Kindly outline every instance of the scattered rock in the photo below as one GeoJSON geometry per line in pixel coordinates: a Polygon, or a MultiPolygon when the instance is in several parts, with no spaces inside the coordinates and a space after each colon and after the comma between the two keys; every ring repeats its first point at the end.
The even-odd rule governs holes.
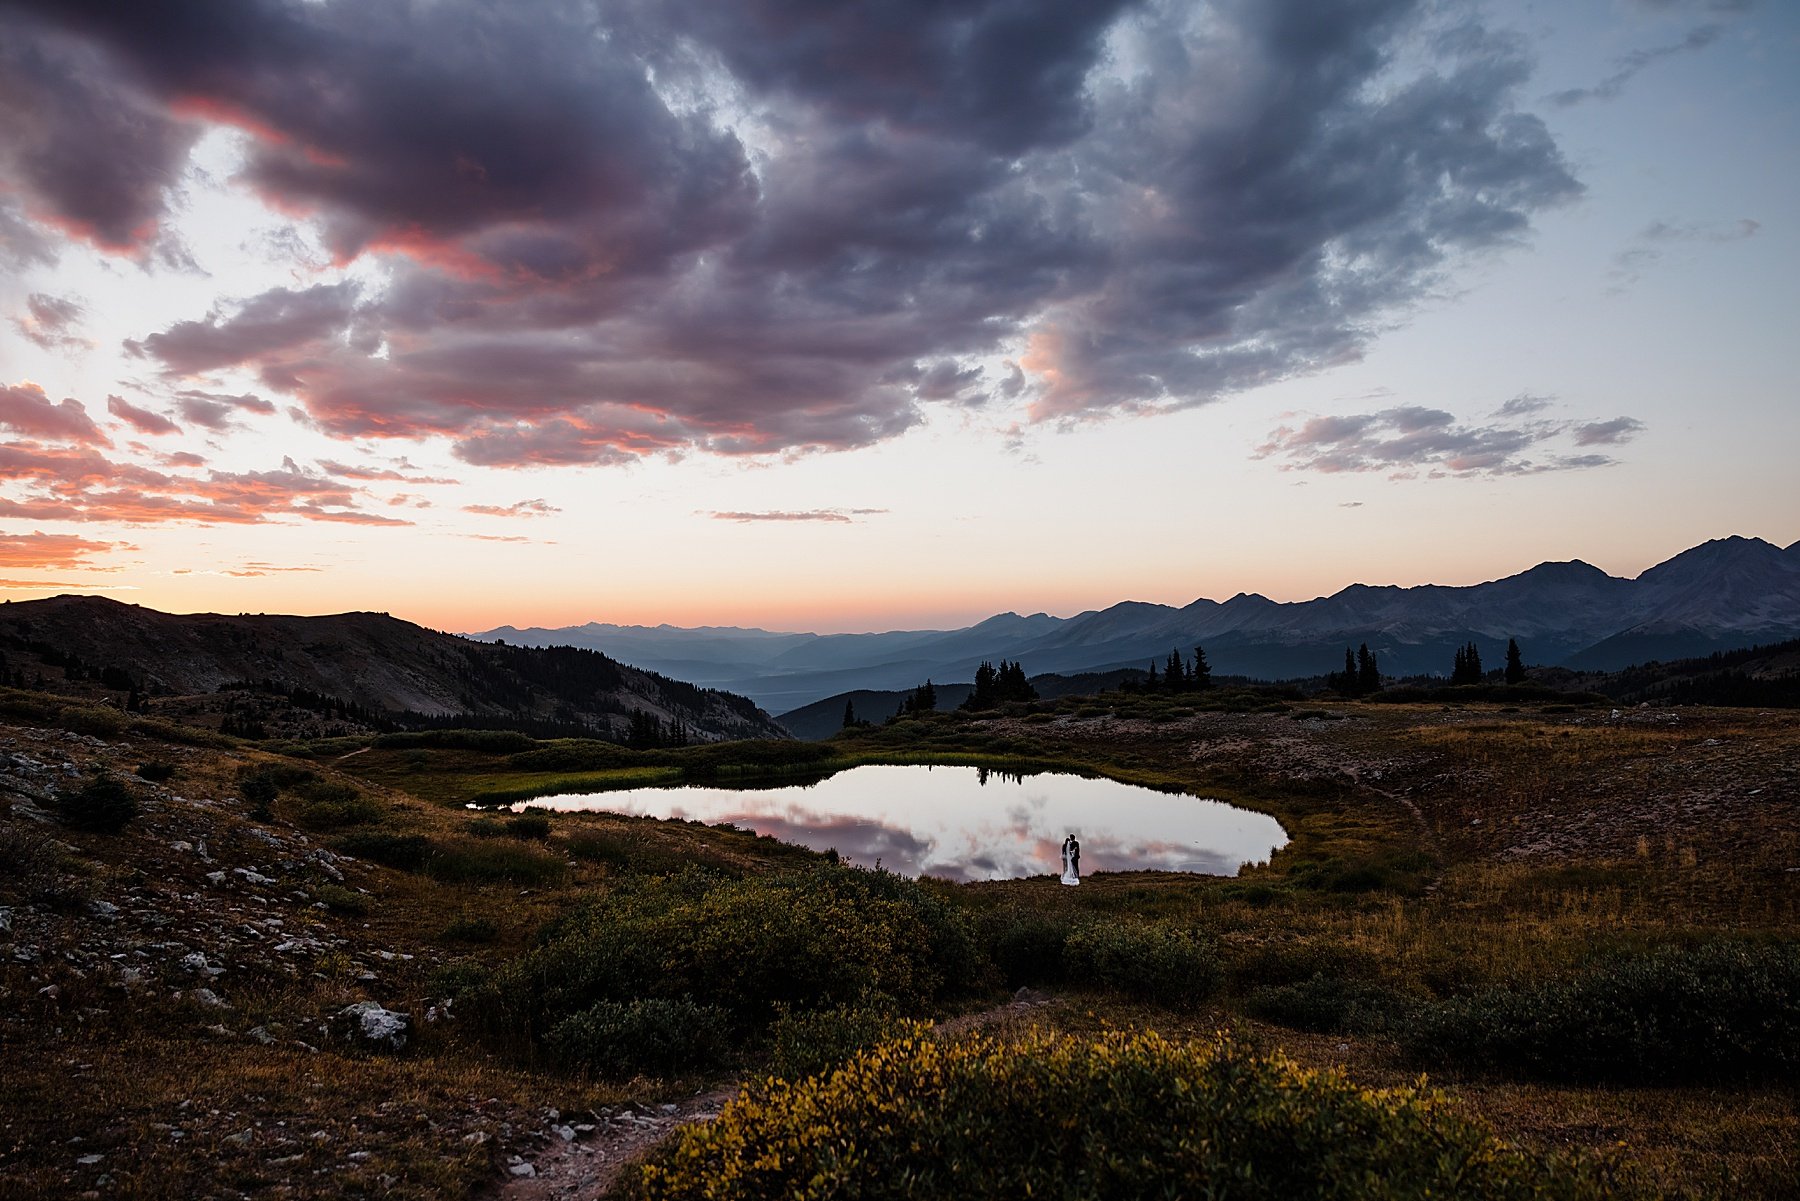
{"type": "Polygon", "coordinates": [[[361,1001],[348,1006],[337,1015],[337,1021],[349,1028],[355,1037],[368,1044],[399,1050],[405,1046],[407,1040],[408,1018],[406,1014],[388,1009],[373,1001],[361,1001]]]}

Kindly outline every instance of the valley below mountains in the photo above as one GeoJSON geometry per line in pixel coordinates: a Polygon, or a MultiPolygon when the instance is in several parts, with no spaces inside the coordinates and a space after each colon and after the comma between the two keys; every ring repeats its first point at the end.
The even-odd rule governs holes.
{"type": "Polygon", "coordinates": [[[1344,648],[1367,643],[1387,676],[1447,674],[1456,649],[1474,641],[1491,664],[1500,662],[1508,639],[1518,639],[1529,665],[1607,671],[1642,662],[1690,657],[1800,637],[1800,543],[1781,548],[1759,539],[1733,536],[1692,548],[1627,580],[1580,561],[1544,563],[1515,575],[1473,586],[1351,586],[1324,598],[1286,603],[1243,593],[1222,602],[1202,598],[1182,607],[1130,601],[1067,618],[1006,612],[964,629],[821,635],[723,627],[625,626],[597,623],[555,629],[502,627],[471,636],[513,645],[586,647],[649,670],[744,695],[777,714],[856,690],[908,690],[924,681],[967,682],[983,660],[1020,660],[1030,673],[1077,674],[1136,668],[1203,644],[1215,673],[1268,680],[1318,676],[1341,666],[1344,648]]]}

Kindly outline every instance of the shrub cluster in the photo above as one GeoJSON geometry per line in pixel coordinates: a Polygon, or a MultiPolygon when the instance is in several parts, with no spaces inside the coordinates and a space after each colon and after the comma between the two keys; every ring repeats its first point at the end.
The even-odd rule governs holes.
{"type": "Polygon", "coordinates": [[[421,835],[368,831],[350,834],[338,840],[335,846],[344,854],[404,871],[417,871],[423,868],[433,852],[433,845],[430,839],[421,835]]]}
{"type": "Polygon", "coordinates": [[[1412,1011],[1412,999],[1391,989],[1370,982],[1319,973],[1303,981],[1257,987],[1245,997],[1245,1009],[1251,1016],[1299,1030],[1332,1033],[1381,1033],[1403,1024],[1412,1011]]]}
{"type": "Polygon", "coordinates": [[[1100,988],[1179,1009],[1199,1004],[1216,992],[1224,976],[1212,946],[1192,932],[1172,925],[1075,917],[1010,906],[984,915],[981,925],[984,948],[1008,986],[1067,983],[1100,988]]]}
{"type": "Polygon", "coordinates": [[[827,1072],[863,1050],[903,1037],[922,1037],[930,1030],[927,1024],[903,1017],[887,1006],[848,1006],[836,1008],[785,1014],[770,1028],[771,1073],[784,1079],[798,1079],[827,1072]]]}
{"type": "Polygon", "coordinates": [[[463,884],[504,883],[538,886],[559,884],[567,875],[567,862],[559,856],[511,841],[481,841],[462,839],[435,840],[423,865],[424,873],[439,882],[463,884]]]}
{"type": "Polygon", "coordinates": [[[1064,977],[1063,953],[1072,923],[1070,915],[1049,913],[1023,906],[1006,906],[982,914],[980,929],[985,949],[1008,987],[1060,983],[1064,977]]]}
{"type": "Polygon", "coordinates": [[[250,815],[257,820],[268,820],[272,803],[282,794],[291,794],[299,800],[294,816],[297,823],[310,830],[327,831],[358,825],[374,824],[382,820],[384,812],[380,805],[349,784],[326,780],[312,769],[295,763],[275,761],[246,766],[238,771],[239,794],[250,806],[250,815]]]}
{"type": "Polygon", "coordinates": [[[139,814],[138,800],[123,782],[109,774],[103,773],[78,790],[59,794],[54,801],[55,812],[62,823],[72,828],[103,834],[115,834],[139,814]]]}
{"type": "Polygon", "coordinates": [[[600,1002],[552,1026],[544,1043],[560,1066],[607,1076],[655,1075],[665,1076],[718,1063],[728,1051],[729,1018],[720,1008],[683,999],[654,998],[629,1002],[600,1002]]]}
{"type": "Polygon", "coordinates": [[[1219,962],[1211,947],[1188,931],[1169,925],[1093,921],[1073,927],[1062,952],[1067,977],[1177,1009],[1194,1006],[1215,992],[1223,977],[1219,962]]]}
{"type": "Polygon", "coordinates": [[[1576,973],[1538,982],[1505,985],[1423,1008],[1407,1026],[1403,1041],[1422,1059],[1550,1079],[1631,1082],[1672,1082],[1710,1079],[1791,1078],[1800,1070],[1800,944],[1759,945],[1719,942],[1688,948],[1667,948],[1648,954],[1608,955],[1576,973]]]}
{"type": "Polygon", "coordinates": [[[501,968],[468,998],[468,1009],[496,1041],[540,1041],[562,1021],[601,1002],[686,999],[723,1009],[742,1028],[760,1027],[784,1012],[884,1003],[904,1012],[923,1012],[939,999],[985,985],[984,963],[957,911],[915,882],[889,873],[822,864],[803,872],[732,880],[693,870],[667,879],[628,877],[622,887],[562,919],[533,951],[501,968]]]}
{"type": "Polygon", "coordinates": [[[490,919],[482,917],[462,917],[454,920],[439,933],[439,941],[478,944],[488,944],[496,941],[500,933],[498,925],[490,919]]]}
{"type": "Polygon", "coordinates": [[[1453,1114],[1438,1095],[1419,1090],[1374,1092],[1356,1089],[1336,1074],[1307,1071],[1280,1057],[1261,1057],[1234,1043],[1191,1044],[1140,1033],[1085,1041],[1039,1035],[1009,1044],[978,1039],[949,1045],[912,1035],[865,1052],[829,1076],[754,1084],[712,1123],[687,1127],[623,1184],[625,1196],[649,1199],[855,1196],[869,1201],[918,1197],[1229,1197],[1252,1201],[1299,1197],[1516,1199],[1588,1198],[1606,1195],[1601,1182],[1581,1168],[1512,1151],[1485,1128],[1453,1114]]]}

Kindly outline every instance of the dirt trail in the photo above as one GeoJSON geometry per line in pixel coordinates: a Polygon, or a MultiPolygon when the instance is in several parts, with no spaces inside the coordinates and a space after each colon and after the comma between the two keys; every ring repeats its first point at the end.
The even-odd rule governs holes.
{"type": "MultiPolygon", "coordinates": [[[[677,1102],[608,1107],[584,1120],[552,1125],[546,1145],[532,1155],[511,1157],[517,1161],[503,1165],[509,1176],[487,1194],[495,1201],[592,1201],[605,1195],[622,1173],[684,1125],[712,1120],[737,1094],[741,1085],[735,1083],[677,1102]]],[[[937,1023],[936,1030],[947,1035],[959,1035],[1024,1016],[1050,1002],[1050,996],[1024,988],[1009,1003],[937,1023]]]]}

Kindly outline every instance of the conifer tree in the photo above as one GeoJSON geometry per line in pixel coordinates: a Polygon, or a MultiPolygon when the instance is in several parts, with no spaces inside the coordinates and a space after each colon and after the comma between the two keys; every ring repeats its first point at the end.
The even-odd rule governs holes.
{"type": "Polygon", "coordinates": [[[847,699],[842,722],[842,729],[850,729],[855,727],[857,723],[853,699],[847,699]]]}
{"type": "Polygon", "coordinates": [[[1172,649],[1165,664],[1165,685],[1171,691],[1181,691],[1185,684],[1185,664],[1178,650],[1172,649]]]}
{"type": "Polygon", "coordinates": [[[1456,651],[1450,681],[1451,685],[1475,684],[1480,682],[1483,674],[1478,647],[1471,641],[1456,651]]]}
{"type": "Polygon", "coordinates": [[[1377,658],[1364,643],[1359,646],[1357,657],[1356,692],[1360,695],[1374,692],[1380,689],[1380,681],[1377,658]]]}
{"type": "Polygon", "coordinates": [[[1522,683],[1525,679],[1525,668],[1523,664],[1520,649],[1515,639],[1509,639],[1506,656],[1505,667],[1505,682],[1510,685],[1522,683]]]}
{"type": "Polygon", "coordinates": [[[1212,683],[1211,676],[1211,668],[1202,646],[1196,645],[1194,649],[1194,657],[1193,664],[1190,674],[1190,683],[1193,688],[1200,690],[1210,688],[1212,683]]]}

